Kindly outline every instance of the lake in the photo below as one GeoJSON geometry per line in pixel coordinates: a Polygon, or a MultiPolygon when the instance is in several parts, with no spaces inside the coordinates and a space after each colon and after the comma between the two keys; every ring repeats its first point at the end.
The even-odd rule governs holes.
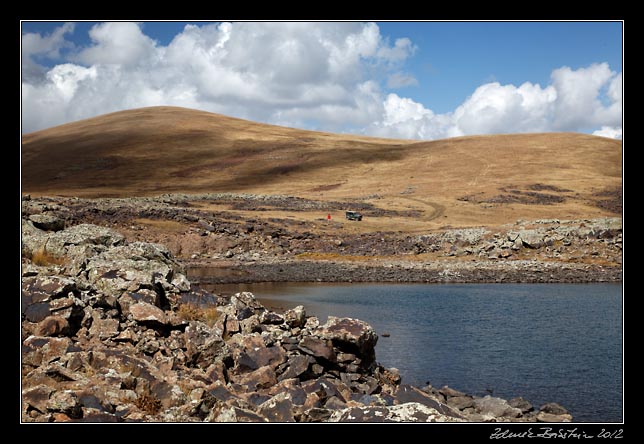
{"type": "Polygon", "coordinates": [[[490,394],[508,399],[521,395],[537,408],[547,402],[557,402],[568,409],[576,422],[623,422],[623,322],[621,284],[336,284],[267,283],[247,285],[220,285],[208,289],[229,295],[239,291],[251,291],[269,308],[281,310],[303,304],[308,315],[316,315],[323,323],[328,315],[358,318],[371,324],[380,335],[386,333],[388,337],[379,337],[375,353],[382,366],[399,368],[404,383],[425,386],[428,382],[438,388],[447,385],[455,389],[479,396],[490,394]]]}

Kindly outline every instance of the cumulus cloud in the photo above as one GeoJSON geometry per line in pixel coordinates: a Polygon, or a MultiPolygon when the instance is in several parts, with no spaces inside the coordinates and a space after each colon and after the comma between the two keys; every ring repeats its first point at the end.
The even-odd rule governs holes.
{"type": "MultiPolygon", "coordinates": [[[[90,30],[91,45],[78,50],[65,64],[52,68],[41,83],[33,82],[29,76],[23,76],[23,131],[27,132],[81,118],[131,107],[155,105],[174,105],[191,107],[274,123],[295,124],[305,122],[316,127],[336,124],[341,115],[343,127],[366,125],[374,119],[373,111],[382,108],[381,96],[374,104],[373,84],[366,74],[374,69],[390,72],[397,69],[416,49],[409,39],[397,39],[392,46],[374,23],[295,23],[246,22],[211,24],[202,26],[188,25],[165,47],[145,35],[137,22],[99,23],[90,30]]],[[[33,63],[38,44],[23,44],[23,66],[33,63]]],[[[64,35],[67,30],[57,31],[56,36],[64,35]]],[[[27,37],[36,43],[36,37],[27,37]]]]}
{"type": "Polygon", "coordinates": [[[89,33],[93,45],[81,51],[75,58],[79,62],[88,65],[117,64],[126,67],[138,64],[150,64],[148,58],[154,55],[155,42],[143,34],[138,24],[131,22],[120,22],[112,23],[108,22],[93,26],[89,33]]]}
{"type": "Polygon", "coordinates": [[[616,139],[622,139],[622,128],[618,128],[607,126],[602,126],[600,130],[597,130],[592,133],[594,135],[604,137],[616,139]]]}
{"type": "Polygon", "coordinates": [[[518,86],[493,82],[481,85],[452,112],[436,114],[426,105],[392,92],[403,87],[422,86],[404,67],[417,48],[409,38],[400,38],[391,43],[375,23],[337,22],[298,23],[242,22],[186,26],[165,46],[147,36],[140,24],[129,22],[96,24],[88,33],[92,43],[79,49],[65,38],[74,32],[74,24],[64,24],[48,35],[25,33],[22,37],[22,120],[24,133],[71,121],[128,108],[158,105],[173,105],[199,109],[280,125],[415,139],[431,139],[474,134],[554,131],[593,131],[611,137],[621,133],[622,95],[622,74],[612,71],[606,62],[579,68],[561,67],[552,72],[550,83],[544,86],[527,82],[518,86]],[[43,59],[61,61],[52,67],[44,67],[43,59]]]}
{"type": "Polygon", "coordinates": [[[611,71],[606,62],[575,70],[565,67],[552,71],[551,84],[544,87],[528,82],[517,87],[511,84],[503,85],[497,82],[487,83],[479,87],[459,106],[451,113],[435,114],[421,104],[390,94],[385,101],[383,117],[368,128],[368,132],[387,137],[399,137],[419,139],[432,139],[477,134],[562,131],[579,131],[603,127],[592,134],[621,138],[622,94],[622,74],[611,71]],[[406,112],[401,112],[402,103],[406,112]]]}
{"type": "Polygon", "coordinates": [[[42,57],[48,59],[55,59],[60,58],[60,49],[73,47],[73,44],[65,39],[65,35],[73,32],[74,28],[74,23],[66,23],[56,29],[48,35],[43,36],[37,33],[24,33],[21,37],[21,43],[22,77],[32,83],[34,83],[42,81],[46,72],[44,68],[34,61],[35,58],[42,57]]]}
{"type": "Polygon", "coordinates": [[[565,130],[570,128],[595,126],[600,124],[621,125],[621,102],[618,107],[615,99],[621,100],[621,73],[619,77],[619,84],[613,81],[618,77],[616,73],[611,71],[607,63],[602,63],[575,70],[565,67],[553,71],[551,76],[554,86],[558,93],[555,120],[555,127],[565,130]],[[605,107],[600,100],[600,90],[606,86],[613,87],[609,98],[612,102],[610,107],[605,107]]]}

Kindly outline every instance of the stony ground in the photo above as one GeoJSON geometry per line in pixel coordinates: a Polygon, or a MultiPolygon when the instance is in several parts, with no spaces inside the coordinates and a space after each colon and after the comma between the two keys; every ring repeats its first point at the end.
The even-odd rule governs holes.
{"type": "MultiPolygon", "coordinates": [[[[337,218],[329,221],[322,217],[303,220],[289,215],[321,215],[331,208],[340,211],[346,203],[311,200],[288,196],[269,196],[245,194],[220,194],[182,195],[176,194],[153,198],[89,199],[53,197],[23,201],[23,215],[40,228],[64,227],[82,223],[92,223],[118,230],[129,241],[162,243],[186,268],[193,281],[207,280],[219,283],[271,281],[348,281],[433,282],[617,282],[622,280],[622,217],[576,220],[544,220],[518,221],[500,226],[445,229],[422,232],[365,230],[362,224],[337,218]]],[[[354,207],[370,219],[401,215],[396,212],[365,203],[354,207]]]]}

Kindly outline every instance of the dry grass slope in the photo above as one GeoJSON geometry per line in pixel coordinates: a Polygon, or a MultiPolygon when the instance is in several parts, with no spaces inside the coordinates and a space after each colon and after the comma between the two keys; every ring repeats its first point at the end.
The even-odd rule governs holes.
{"type": "Polygon", "coordinates": [[[401,230],[446,226],[490,225],[522,219],[596,217],[615,214],[615,205],[605,204],[612,196],[621,202],[622,174],[621,141],[575,133],[557,133],[473,136],[426,142],[384,139],[299,130],[262,124],[205,112],[173,107],[150,107],[108,114],[24,135],[22,146],[22,192],[43,195],[112,196],[151,195],[172,192],[243,192],[292,195],[320,200],[369,198],[377,206],[400,210],[419,210],[424,216],[413,221],[394,221],[401,230]]]}

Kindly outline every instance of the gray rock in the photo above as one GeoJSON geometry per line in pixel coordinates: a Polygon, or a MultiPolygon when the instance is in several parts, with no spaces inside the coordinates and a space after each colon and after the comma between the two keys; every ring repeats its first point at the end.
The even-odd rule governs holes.
{"type": "Polygon", "coordinates": [[[533,411],[534,409],[531,403],[521,397],[517,397],[508,401],[508,404],[512,407],[519,409],[524,414],[533,411]]]}
{"type": "Polygon", "coordinates": [[[542,405],[540,408],[540,412],[542,412],[555,415],[562,415],[570,413],[563,407],[557,403],[552,402],[542,405]]]}
{"type": "Polygon", "coordinates": [[[96,245],[103,245],[109,247],[125,244],[125,240],[124,236],[110,229],[90,224],[82,224],[70,227],[64,230],[56,232],[50,235],[47,245],[47,250],[58,256],[65,256],[68,246],[89,244],[96,245]]]}
{"type": "Polygon", "coordinates": [[[328,422],[350,422],[363,423],[388,422],[387,417],[389,412],[387,407],[381,406],[356,407],[358,406],[335,411],[328,419],[328,422]]]}
{"type": "Polygon", "coordinates": [[[523,230],[518,233],[518,237],[521,241],[523,246],[528,248],[535,249],[540,248],[544,246],[544,241],[545,233],[541,230],[523,230]]]}
{"type": "Polygon", "coordinates": [[[292,309],[287,310],[284,314],[284,321],[292,328],[299,328],[304,326],[306,322],[306,312],[303,306],[299,305],[292,309]]]}
{"type": "Polygon", "coordinates": [[[342,409],[347,407],[346,403],[336,396],[331,396],[325,401],[324,406],[325,408],[333,410],[337,410],[342,409]]]}
{"type": "Polygon", "coordinates": [[[466,394],[459,391],[453,389],[447,386],[445,386],[440,389],[439,390],[439,394],[440,393],[447,398],[452,397],[461,397],[466,396],[466,394]]]}
{"type": "MultiPolygon", "coordinates": [[[[306,416],[309,422],[320,422],[329,420],[329,419],[333,413],[333,411],[329,409],[323,408],[315,407],[306,411],[306,416]]],[[[335,421],[338,422],[340,421],[335,421]]]]}
{"type": "Polygon", "coordinates": [[[261,326],[258,315],[251,315],[250,317],[242,319],[239,323],[240,329],[242,334],[248,334],[255,333],[261,331],[261,326]]]}
{"type": "Polygon", "coordinates": [[[237,407],[232,407],[228,408],[224,408],[217,416],[210,420],[206,418],[206,421],[217,422],[235,422],[233,423],[248,422],[252,423],[259,422],[268,422],[267,419],[250,410],[237,407]]]}
{"type": "Polygon", "coordinates": [[[286,393],[279,393],[263,403],[259,406],[258,411],[259,414],[264,417],[270,422],[280,422],[284,423],[289,422],[296,422],[293,413],[293,405],[290,394],[286,393]]]}
{"type": "Polygon", "coordinates": [[[36,251],[43,250],[47,244],[49,237],[49,233],[46,232],[35,227],[32,221],[25,219],[21,219],[21,251],[23,256],[29,257],[36,251]]]}
{"type": "Polygon", "coordinates": [[[261,324],[280,325],[284,323],[284,318],[283,316],[271,311],[264,311],[259,315],[259,319],[261,324]]]}
{"type": "Polygon", "coordinates": [[[230,298],[230,303],[236,307],[238,311],[248,307],[254,311],[261,311],[266,310],[251,292],[241,292],[237,293],[230,298]]]}
{"type": "Polygon", "coordinates": [[[402,404],[386,407],[369,406],[348,408],[334,412],[328,420],[330,422],[437,422],[462,422],[462,419],[457,418],[444,415],[432,408],[419,403],[411,403],[402,404]]]}
{"type": "Polygon", "coordinates": [[[456,397],[451,397],[447,399],[446,403],[451,407],[455,408],[462,411],[466,409],[474,406],[474,399],[470,396],[454,396],[456,397]]]}
{"type": "Polygon", "coordinates": [[[401,404],[413,402],[414,403],[419,403],[431,408],[442,415],[450,416],[456,418],[462,418],[461,413],[457,410],[442,402],[431,395],[415,387],[404,384],[406,385],[401,385],[395,395],[396,400],[396,404],[401,404]]]}
{"type": "Polygon", "coordinates": [[[386,401],[381,396],[377,395],[362,395],[358,400],[358,402],[365,405],[366,406],[386,406],[388,405],[386,401]]]}
{"type": "Polygon", "coordinates": [[[286,379],[295,378],[301,375],[308,370],[310,364],[314,364],[315,359],[310,356],[302,355],[298,354],[289,358],[287,362],[288,368],[278,378],[280,381],[286,379]]]}
{"type": "Polygon", "coordinates": [[[177,288],[180,292],[189,292],[191,288],[191,284],[186,277],[186,276],[180,273],[176,273],[172,279],[171,284],[177,288]]]}
{"type": "Polygon", "coordinates": [[[80,418],[82,415],[81,407],[78,398],[74,392],[67,390],[61,391],[54,392],[46,403],[46,407],[48,411],[64,413],[71,418],[80,418]]]}
{"type": "Polygon", "coordinates": [[[29,216],[29,219],[33,224],[36,228],[47,231],[59,231],[63,229],[65,224],[64,220],[51,213],[42,213],[38,214],[33,214],[29,216]]]}
{"type": "Polygon", "coordinates": [[[569,414],[563,414],[559,415],[548,413],[541,411],[536,416],[536,422],[545,423],[554,423],[571,422],[573,417],[569,414]]]}
{"type": "Polygon", "coordinates": [[[495,417],[506,417],[515,418],[521,416],[521,410],[520,410],[509,405],[507,401],[503,399],[487,395],[483,398],[478,398],[474,399],[474,407],[477,413],[484,415],[489,415],[495,417]]]}

